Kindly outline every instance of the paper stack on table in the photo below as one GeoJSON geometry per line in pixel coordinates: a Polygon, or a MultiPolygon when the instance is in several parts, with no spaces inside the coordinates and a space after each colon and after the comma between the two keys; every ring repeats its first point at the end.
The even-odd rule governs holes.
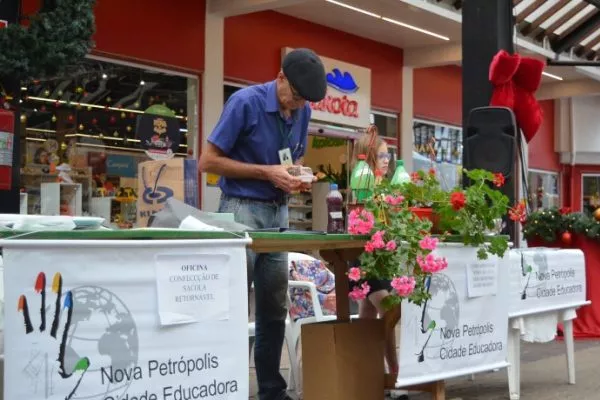
{"type": "Polygon", "coordinates": [[[179,228],[183,230],[190,230],[211,231],[223,231],[225,229],[206,224],[191,216],[187,216],[180,224],[179,228]]]}

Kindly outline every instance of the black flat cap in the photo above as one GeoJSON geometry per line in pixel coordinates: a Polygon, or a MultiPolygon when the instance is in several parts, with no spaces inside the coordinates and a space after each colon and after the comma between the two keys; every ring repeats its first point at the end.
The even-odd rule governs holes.
{"type": "Polygon", "coordinates": [[[289,82],[302,98],[312,102],[317,102],[322,100],[325,96],[327,88],[325,70],[322,61],[312,50],[304,48],[299,48],[288,53],[284,58],[282,64],[282,69],[289,82]]]}

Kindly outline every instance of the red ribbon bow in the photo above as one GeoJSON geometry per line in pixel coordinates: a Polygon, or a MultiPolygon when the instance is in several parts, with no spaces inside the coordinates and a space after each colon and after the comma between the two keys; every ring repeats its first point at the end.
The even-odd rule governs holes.
{"type": "Polygon", "coordinates": [[[495,88],[489,105],[499,107],[507,107],[513,110],[517,123],[522,130],[527,142],[533,138],[541,126],[543,119],[543,113],[539,104],[535,97],[535,93],[540,86],[545,63],[534,58],[524,57],[501,50],[494,57],[490,66],[489,79],[495,88]]]}

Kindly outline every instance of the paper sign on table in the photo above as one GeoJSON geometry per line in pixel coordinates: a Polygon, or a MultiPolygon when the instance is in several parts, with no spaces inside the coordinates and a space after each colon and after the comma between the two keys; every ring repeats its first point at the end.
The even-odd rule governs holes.
{"type": "Polygon", "coordinates": [[[224,254],[184,254],[180,255],[166,254],[156,256],[156,281],[158,296],[158,311],[161,325],[165,326],[178,324],[229,319],[230,306],[229,301],[230,295],[228,255],[224,254]]]}
{"type": "Polygon", "coordinates": [[[480,261],[478,262],[470,263],[466,265],[467,277],[467,294],[469,298],[480,297],[490,295],[496,295],[498,286],[497,277],[497,263],[493,261],[480,261]]]}

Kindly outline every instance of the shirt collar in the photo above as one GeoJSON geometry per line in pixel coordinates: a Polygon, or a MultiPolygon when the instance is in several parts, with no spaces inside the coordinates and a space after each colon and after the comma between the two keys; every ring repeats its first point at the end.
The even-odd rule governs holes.
{"type": "Polygon", "coordinates": [[[276,81],[272,81],[267,84],[267,94],[265,112],[279,112],[279,103],[277,95],[277,88],[276,81]]]}

